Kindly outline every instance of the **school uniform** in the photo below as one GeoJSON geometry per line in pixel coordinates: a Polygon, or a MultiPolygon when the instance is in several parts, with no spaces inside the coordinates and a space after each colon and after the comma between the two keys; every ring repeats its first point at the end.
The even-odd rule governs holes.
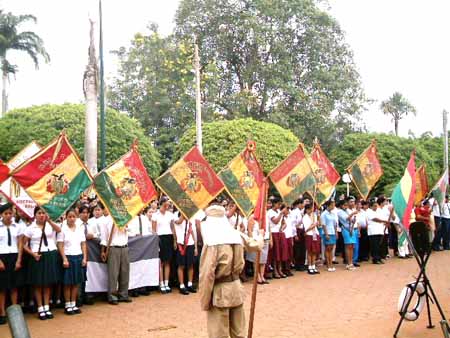
{"type": "Polygon", "coordinates": [[[326,231],[329,237],[327,240],[326,235],[324,230],[322,239],[323,240],[325,244],[325,246],[336,245],[336,235],[337,217],[334,212],[331,212],[327,210],[325,210],[321,215],[320,219],[321,221],[322,226],[326,228],[326,231]]]}
{"type": "Polygon", "coordinates": [[[141,236],[145,236],[151,234],[151,223],[147,216],[143,215],[138,215],[130,221],[127,227],[128,236],[131,237],[141,236]]]}
{"type": "Polygon", "coordinates": [[[63,276],[62,281],[63,285],[79,285],[85,281],[85,273],[82,265],[83,257],[83,253],[80,245],[86,241],[84,226],[80,225],[75,225],[74,229],[72,229],[66,224],[61,227],[61,232],[57,236],[57,242],[63,243],[64,253],[69,263],[69,267],[63,269],[63,276]]]}
{"type": "Polygon", "coordinates": [[[297,271],[305,269],[306,248],[305,241],[305,236],[302,221],[303,214],[303,210],[299,209],[300,208],[296,208],[291,211],[290,215],[293,221],[293,225],[295,229],[297,240],[294,240],[294,255],[295,267],[297,271]]]}
{"type": "Polygon", "coordinates": [[[165,213],[161,213],[158,209],[158,211],[152,215],[152,222],[156,222],[156,231],[159,237],[159,246],[160,248],[159,255],[161,262],[167,263],[171,261],[174,254],[173,243],[173,236],[171,227],[171,223],[176,219],[173,213],[167,210],[165,213]]]}
{"type": "MultiPolygon", "coordinates": [[[[266,264],[268,259],[269,245],[270,237],[270,233],[268,229],[267,229],[264,234],[264,245],[262,251],[261,249],[260,258],[260,264],[266,264]]],[[[254,220],[253,230],[252,234],[252,238],[258,238],[261,229],[260,228],[260,224],[258,221],[254,220]]],[[[251,251],[247,253],[247,258],[250,262],[255,263],[256,261],[256,253],[252,251],[251,251]]]]}
{"type": "Polygon", "coordinates": [[[5,267],[5,271],[0,271],[0,290],[4,291],[14,289],[20,287],[24,284],[23,268],[15,272],[15,268],[18,256],[18,245],[20,238],[24,231],[25,227],[13,222],[11,225],[7,226],[0,221],[0,259],[3,263],[5,267]]]}
{"type": "Polygon", "coordinates": [[[338,216],[339,224],[341,228],[341,233],[343,237],[344,243],[344,245],[351,245],[355,244],[356,240],[355,233],[354,235],[353,229],[353,225],[349,219],[348,220],[349,214],[348,210],[340,209],[338,211],[338,216]]]}
{"type": "MultiPolygon", "coordinates": [[[[310,215],[306,214],[303,217],[303,223],[305,230],[305,235],[306,249],[308,253],[319,255],[320,254],[321,248],[321,241],[319,233],[317,227],[309,230],[308,229],[313,223],[317,222],[317,217],[314,213],[310,215]]],[[[313,265],[316,262],[312,262],[313,265]]]]}
{"type": "Polygon", "coordinates": [[[92,217],[88,220],[87,229],[87,234],[93,235],[93,239],[100,240],[101,234],[102,229],[106,220],[107,220],[105,216],[101,216],[97,218],[96,217],[92,217]]]}
{"type": "Polygon", "coordinates": [[[120,229],[114,226],[111,216],[107,216],[106,221],[103,225],[101,233],[101,245],[106,246],[110,244],[108,252],[107,262],[108,274],[108,288],[107,293],[108,301],[128,300],[129,273],[130,269],[128,242],[128,235],[126,229],[120,229]],[[111,231],[113,231],[110,243],[109,243],[111,231]],[[114,295],[117,291],[118,299],[114,295]]]}
{"type": "Polygon", "coordinates": [[[383,223],[380,223],[373,220],[376,218],[382,220],[384,216],[383,212],[381,208],[379,208],[375,211],[369,208],[366,212],[368,221],[368,234],[370,243],[370,247],[371,255],[373,263],[381,262],[381,247],[383,239],[385,227],[383,223]]]}
{"type": "Polygon", "coordinates": [[[369,254],[369,240],[367,232],[367,224],[368,226],[367,214],[366,210],[362,209],[361,209],[356,217],[356,224],[358,225],[360,229],[359,246],[358,261],[364,261],[368,260],[369,254]]]}
{"type": "Polygon", "coordinates": [[[58,283],[61,279],[62,267],[61,262],[58,258],[56,243],[56,233],[50,224],[46,223],[43,229],[42,229],[34,222],[24,230],[24,236],[30,240],[29,245],[30,248],[33,253],[39,253],[41,256],[38,262],[32,257],[28,260],[27,283],[32,286],[49,286],[58,283]]]}
{"type": "Polygon", "coordinates": [[[188,221],[184,220],[181,224],[174,223],[177,241],[177,245],[176,260],[178,266],[189,267],[194,264],[194,259],[195,243],[194,238],[196,230],[195,220],[191,221],[191,220],[188,221]]]}
{"type": "Polygon", "coordinates": [[[446,250],[450,250],[450,202],[445,202],[442,207],[441,220],[442,234],[443,248],[446,250]]]}
{"type": "Polygon", "coordinates": [[[272,237],[273,244],[272,253],[272,257],[274,262],[281,262],[282,260],[283,241],[280,230],[281,228],[281,219],[278,223],[274,223],[272,220],[273,218],[277,218],[279,214],[279,211],[271,209],[267,211],[268,222],[272,237]]]}
{"type": "Polygon", "coordinates": [[[296,234],[296,233],[293,232],[296,231],[294,223],[295,219],[291,216],[291,212],[289,212],[289,216],[285,217],[286,227],[283,232],[285,237],[285,251],[287,255],[286,260],[285,260],[288,264],[292,263],[294,258],[293,245],[294,238],[296,234]]]}

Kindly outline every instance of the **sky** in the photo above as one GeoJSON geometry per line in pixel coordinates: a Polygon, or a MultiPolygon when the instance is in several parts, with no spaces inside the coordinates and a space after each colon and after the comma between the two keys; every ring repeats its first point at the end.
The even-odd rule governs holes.
{"type": "MultiPolygon", "coordinates": [[[[398,90],[417,108],[417,117],[409,116],[400,122],[400,135],[407,136],[409,131],[418,136],[427,131],[439,136],[442,132],[442,109],[450,110],[450,40],[450,21],[447,16],[450,11],[450,0],[430,0],[426,2],[419,0],[328,0],[330,14],[338,20],[346,35],[346,41],[354,53],[354,58],[366,95],[374,101],[363,116],[369,130],[379,132],[393,132],[393,124],[388,117],[383,115],[379,108],[380,103],[398,90]]],[[[9,92],[9,108],[15,108],[48,103],[83,102],[82,79],[88,58],[89,34],[89,16],[98,23],[98,2],[94,0],[0,0],[0,7],[15,14],[34,14],[38,20],[37,25],[28,25],[23,28],[33,30],[42,37],[51,59],[50,64],[42,64],[37,71],[28,56],[18,53],[10,53],[10,61],[19,66],[19,73],[11,81],[9,92]]],[[[128,45],[136,32],[145,32],[148,22],[157,22],[162,34],[169,34],[174,26],[174,17],[180,0],[126,0],[103,0],[103,18],[106,82],[110,81],[116,70],[116,57],[108,52],[128,45]]]]}

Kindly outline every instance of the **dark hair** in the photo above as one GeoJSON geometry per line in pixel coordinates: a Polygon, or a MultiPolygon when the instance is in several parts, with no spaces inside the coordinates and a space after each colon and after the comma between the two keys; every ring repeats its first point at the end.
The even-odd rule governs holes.
{"type": "Polygon", "coordinates": [[[297,199],[292,203],[292,206],[296,206],[300,204],[303,204],[304,202],[305,201],[301,198],[297,199]]]}
{"type": "Polygon", "coordinates": [[[309,204],[305,206],[305,211],[312,209],[313,209],[313,204],[309,204]]]}
{"type": "Polygon", "coordinates": [[[162,204],[163,204],[169,201],[169,198],[167,196],[163,196],[160,198],[159,205],[162,206],[162,204]]]}
{"type": "Polygon", "coordinates": [[[371,200],[369,203],[369,207],[372,207],[376,204],[378,204],[377,200],[371,200]]]}
{"type": "Polygon", "coordinates": [[[71,208],[67,210],[65,214],[66,216],[67,217],[70,212],[76,213],[74,214],[76,215],[77,214],[75,209],[73,208],[71,208]]]}
{"type": "Polygon", "coordinates": [[[45,212],[45,208],[44,210],[41,206],[37,205],[34,209],[34,212],[33,213],[35,217],[37,213],[40,209],[41,210],[45,212]]]}
{"type": "Polygon", "coordinates": [[[338,209],[339,208],[343,208],[341,207],[348,203],[348,201],[346,200],[339,200],[337,204],[338,209]]]}
{"type": "Polygon", "coordinates": [[[276,197],[275,196],[272,200],[272,204],[275,204],[281,202],[280,198],[276,197]]]}
{"type": "Polygon", "coordinates": [[[369,202],[364,200],[362,200],[361,203],[362,206],[369,205],[369,202]]]}
{"type": "Polygon", "coordinates": [[[383,196],[380,196],[377,200],[378,204],[381,204],[385,202],[386,200],[387,199],[383,196]]]}
{"type": "Polygon", "coordinates": [[[78,211],[80,214],[84,211],[87,210],[88,212],[89,213],[90,213],[90,209],[88,205],[82,204],[84,205],[81,205],[78,210],[78,211]]]}
{"type": "Polygon", "coordinates": [[[329,200],[325,203],[325,207],[328,208],[331,204],[336,203],[334,200],[329,200]]]}

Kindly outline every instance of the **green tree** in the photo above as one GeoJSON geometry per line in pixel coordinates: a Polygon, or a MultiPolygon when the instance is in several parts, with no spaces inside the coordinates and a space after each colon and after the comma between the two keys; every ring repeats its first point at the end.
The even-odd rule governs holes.
{"type": "MultiPolygon", "coordinates": [[[[0,157],[6,161],[12,157],[33,140],[44,146],[56,137],[65,128],[71,143],[82,157],[84,150],[85,105],[79,104],[64,104],[62,105],[45,105],[13,110],[0,120],[0,157]]],[[[161,173],[160,157],[153,147],[149,138],[145,134],[138,121],[109,108],[106,113],[106,159],[108,165],[117,160],[128,151],[134,139],[138,139],[140,153],[150,176],[155,178],[161,173]]]]}
{"type": "MultiPolygon", "coordinates": [[[[393,189],[403,175],[411,153],[413,149],[416,149],[416,165],[418,168],[423,161],[427,166],[427,172],[430,184],[431,186],[439,176],[442,169],[442,161],[441,161],[443,149],[442,142],[442,138],[431,137],[427,136],[414,139],[409,139],[387,134],[373,134],[354,133],[346,135],[342,143],[334,148],[329,155],[331,160],[335,165],[339,172],[343,174],[345,170],[369,145],[373,139],[376,139],[380,160],[384,171],[385,172],[372,193],[373,196],[382,193],[390,195],[393,189]]],[[[339,189],[343,191],[344,187],[340,185],[339,189]]]]}
{"type": "Polygon", "coordinates": [[[176,37],[185,41],[197,35],[200,46],[202,69],[214,69],[217,79],[208,88],[204,100],[227,119],[238,117],[251,117],[258,120],[271,121],[290,129],[299,137],[312,140],[317,135],[327,146],[331,139],[340,141],[349,128],[354,130],[360,127],[356,120],[365,100],[351,50],[345,42],[344,34],[336,20],[317,6],[315,0],[182,0],[176,16],[176,37]]]}
{"type": "Polygon", "coordinates": [[[9,75],[17,73],[17,66],[9,62],[7,58],[7,52],[12,50],[26,52],[34,63],[37,70],[39,64],[39,57],[42,57],[45,62],[49,62],[50,58],[44,47],[43,41],[39,35],[31,31],[19,31],[20,26],[30,21],[36,22],[37,20],[35,16],[31,15],[20,15],[16,16],[9,12],[8,13],[0,12],[0,58],[2,73],[2,83],[3,87],[2,92],[2,115],[7,111],[7,98],[6,87],[9,79],[9,75]]]}
{"type": "MultiPolygon", "coordinates": [[[[256,143],[256,152],[266,174],[286,158],[289,153],[296,149],[299,142],[298,138],[291,132],[279,126],[272,123],[262,122],[247,118],[248,119],[237,119],[230,121],[217,121],[203,124],[203,153],[214,169],[218,171],[224,167],[237,155],[245,148],[248,140],[254,140],[256,143]]],[[[173,163],[181,157],[195,144],[195,128],[191,127],[184,135],[181,139],[175,150],[173,163]]]]}
{"type": "Polygon", "coordinates": [[[384,101],[380,104],[380,108],[385,115],[390,115],[394,123],[395,135],[399,136],[398,135],[398,129],[399,121],[405,117],[409,114],[416,115],[416,110],[414,106],[399,92],[395,92],[389,99],[384,101]]]}

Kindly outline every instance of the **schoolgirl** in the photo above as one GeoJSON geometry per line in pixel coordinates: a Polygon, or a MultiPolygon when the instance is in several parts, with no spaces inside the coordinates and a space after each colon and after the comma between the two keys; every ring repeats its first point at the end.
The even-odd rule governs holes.
{"type": "Polygon", "coordinates": [[[51,286],[59,281],[60,277],[59,274],[60,270],[58,266],[58,256],[56,244],[56,235],[62,230],[59,226],[49,218],[45,210],[37,205],[34,211],[35,221],[25,230],[23,239],[24,245],[24,251],[32,257],[29,261],[27,282],[34,287],[34,294],[38,309],[38,318],[42,320],[48,319],[52,319],[53,315],[49,306],[51,286]]]}
{"type": "Polygon", "coordinates": [[[269,221],[270,230],[272,235],[273,243],[273,247],[272,251],[274,267],[273,278],[277,279],[282,278],[286,278],[287,276],[283,274],[282,270],[283,252],[283,246],[284,236],[282,226],[282,220],[286,215],[287,210],[286,206],[279,210],[281,204],[279,198],[274,198],[272,201],[272,208],[267,212],[267,216],[269,221]]]}
{"type": "Polygon", "coordinates": [[[14,222],[13,221],[13,206],[8,203],[0,206],[0,214],[1,218],[0,227],[0,325],[6,324],[6,317],[5,306],[7,294],[9,293],[12,304],[17,304],[18,298],[18,293],[17,288],[23,285],[22,272],[22,250],[23,246],[22,239],[23,232],[25,228],[14,222]]]}
{"type": "MultiPolygon", "coordinates": [[[[255,219],[253,213],[248,220],[248,236],[252,238],[257,238],[261,232],[264,232],[264,246],[260,254],[259,271],[257,278],[257,284],[270,284],[265,278],[264,269],[267,262],[269,248],[270,238],[270,231],[268,230],[261,229],[260,223],[255,219]]],[[[254,272],[257,273],[256,258],[256,252],[247,252],[247,259],[254,264],[254,272]]]]}
{"type": "Polygon", "coordinates": [[[335,203],[333,200],[329,200],[326,204],[326,210],[321,213],[320,222],[322,226],[323,234],[322,240],[324,241],[325,247],[325,256],[327,268],[328,272],[333,272],[337,270],[333,266],[333,251],[335,247],[336,243],[337,226],[338,222],[337,217],[334,211],[335,207],[335,203]]]}
{"type": "Polygon", "coordinates": [[[309,204],[305,206],[305,213],[303,217],[303,224],[305,228],[305,240],[307,249],[308,269],[308,274],[312,275],[321,273],[317,269],[315,264],[316,260],[320,253],[321,247],[321,242],[318,229],[319,223],[316,215],[313,210],[313,204],[309,204]]]}
{"type": "Polygon", "coordinates": [[[353,221],[358,212],[353,210],[353,212],[348,209],[348,203],[345,199],[339,202],[338,218],[339,224],[341,228],[341,232],[343,237],[345,250],[345,257],[347,258],[347,262],[346,269],[351,271],[356,269],[353,263],[353,252],[354,246],[356,242],[356,233],[354,230],[354,226],[353,221]]]}
{"type": "Polygon", "coordinates": [[[68,315],[78,314],[82,311],[76,306],[76,302],[78,295],[78,289],[80,285],[84,280],[85,274],[83,270],[87,262],[86,238],[85,236],[84,227],[76,224],[77,216],[75,209],[70,209],[66,214],[66,224],[62,226],[61,230],[57,236],[57,243],[60,254],[62,258],[63,272],[63,276],[62,280],[64,287],[65,308],[64,312],[68,315]]]}

